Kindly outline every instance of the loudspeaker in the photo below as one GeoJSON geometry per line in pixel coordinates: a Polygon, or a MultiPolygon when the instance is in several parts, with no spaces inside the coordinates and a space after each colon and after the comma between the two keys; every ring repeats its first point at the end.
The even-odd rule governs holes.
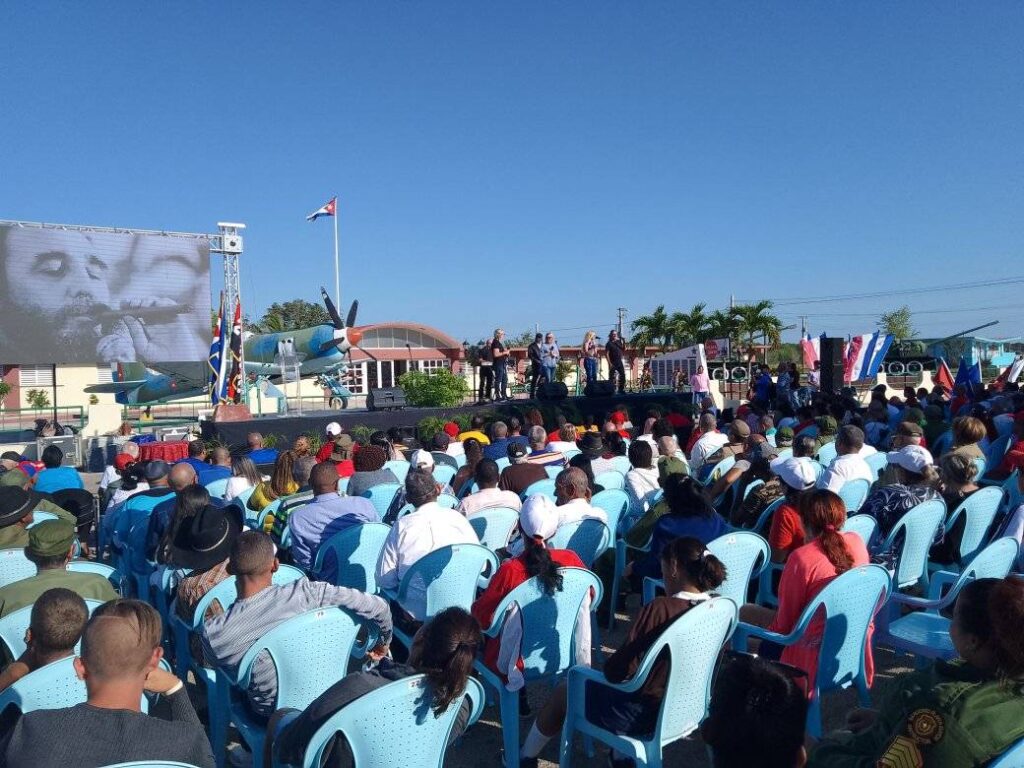
{"type": "Polygon", "coordinates": [[[614,382],[607,380],[590,381],[585,385],[584,394],[588,397],[613,397],[615,394],[615,387],[614,382]]]}
{"type": "Polygon", "coordinates": [[[568,397],[568,390],[566,385],[562,382],[547,382],[538,387],[537,398],[542,401],[550,401],[563,400],[568,397]]]}
{"type": "Polygon", "coordinates": [[[399,410],[403,408],[407,405],[405,394],[401,387],[389,387],[387,388],[372,388],[367,397],[366,404],[368,411],[389,410],[399,410]]]}
{"type": "Polygon", "coordinates": [[[820,391],[836,394],[845,386],[844,380],[843,339],[838,337],[822,337],[820,343],[820,391]]]}

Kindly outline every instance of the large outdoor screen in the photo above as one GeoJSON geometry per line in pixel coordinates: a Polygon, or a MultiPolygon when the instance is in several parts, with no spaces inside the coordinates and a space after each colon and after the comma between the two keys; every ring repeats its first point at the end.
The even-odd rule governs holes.
{"type": "Polygon", "coordinates": [[[0,223],[0,364],[48,364],[135,362],[151,363],[205,360],[210,349],[210,314],[209,243],[205,236],[148,234],[91,230],[87,228],[0,223]]]}

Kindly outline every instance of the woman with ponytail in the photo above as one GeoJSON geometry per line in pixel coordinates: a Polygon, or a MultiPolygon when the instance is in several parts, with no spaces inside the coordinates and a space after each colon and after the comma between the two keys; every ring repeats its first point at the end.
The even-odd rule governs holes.
{"type": "MultiPolygon", "coordinates": [[[[450,737],[453,741],[465,732],[471,712],[470,702],[462,699],[482,637],[479,623],[461,608],[453,607],[441,612],[423,626],[415,636],[407,664],[398,664],[385,656],[373,670],[350,674],[336,683],[314,701],[273,739],[268,738],[264,764],[271,765],[271,754],[276,753],[280,761],[301,766],[304,753],[312,737],[321,726],[339,710],[363,696],[390,683],[419,674],[426,675],[432,697],[431,708],[434,716],[439,716],[454,705],[461,706],[450,737]]],[[[327,749],[320,766],[332,768],[350,768],[353,764],[350,748],[343,736],[337,735],[327,749]]],[[[286,714],[296,710],[277,710],[267,731],[272,735],[276,724],[286,714]]]]}
{"type": "Polygon", "coordinates": [[[990,765],[992,760],[1024,737],[1024,608],[1024,581],[1015,576],[1002,579],[984,578],[968,583],[961,591],[955,605],[949,635],[960,659],[951,662],[937,661],[925,669],[912,672],[895,679],[879,710],[857,709],[847,715],[848,730],[826,737],[810,755],[810,767],[862,768],[878,765],[897,765],[906,759],[908,743],[917,749],[915,765],[931,768],[990,765]]]}
{"type": "MultiPolygon", "coordinates": [[[[560,567],[586,567],[574,551],[548,548],[545,543],[556,532],[559,522],[559,510],[549,497],[538,494],[528,498],[524,503],[520,512],[518,525],[523,545],[522,553],[503,562],[484,591],[471,607],[472,614],[482,627],[490,627],[495,610],[505,596],[518,586],[533,577],[537,577],[546,593],[551,594],[562,589],[562,578],[558,571],[560,567]]],[[[484,660],[488,667],[500,673],[497,664],[501,638],[487,638],[485,643],[484,660]]]]}
{"type": "MultiPolygon", "coordinates": [[[[841,532],[846,520],[845,504],[838,495],[824,488],[806,492],[800,499],[799,512],[809,541],[794,551],[787,560],[779,583],[777,611],[749,603],[741,609],[741,620],[765,627],[774,632],[786,634],[793,630],[806,606],[836,577],[852,568],[868,564],[869,558],[867,550],[859,534],[841,532]]],[[[818,651],[824,627],[823,619],[819,616],[812,620],[802,638],[797,642],[782,649],[781,661],[808,671],[810,691],[813,685],[818,662],[818,651]]],[[[869,635],[865,660],[868,686],[873,680],[873,662],[869,635]]],[[[779,651],[775,644],[762,643],[761,655],[770,655],[779,651]]]]}
{"type": "MultiPolygon", "coordinates": [[[[727,575],[725,565],[696,538],[682,537],[668,542],[661,551],[660,557],[666,595],[655,599],[641,609],[624,643],[606,662],[603,672],[609,682],[619,684],[632,678],[646,654],[670,625],[689,610],[712,597],[727,575]]],[[[586,710],[588,721],[617,734],[633,737],[642,737],[653,732],[667,688],[670,658],[666,649],[655,661],[643,686],[633,693],[625,694],[605,686],[588,684],[586,710]]],[[[538,716],[523,746],[521,765],[537,765],[537,755],[551,738],[561,732],[566,713],[566,689],[563,683],[554,692],[538,716]]],[[[612,752],[612,767],[631,766],[632,762],[612,752]]],[[[686,659],[675,658],[676,667],[685,666],[686,659]]]]}

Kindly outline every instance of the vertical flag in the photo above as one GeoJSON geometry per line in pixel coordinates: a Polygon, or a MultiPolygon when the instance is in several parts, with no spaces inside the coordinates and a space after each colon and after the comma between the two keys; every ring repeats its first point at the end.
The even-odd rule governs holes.
{"type": "Polygon", "coordinates": [[[241,400],[242,388],[242,378],[244,374],[241,370],[242,332],[240,303],[236,301],[230,341],[230,372],[227,385],[227,400],[232,403],[237,403],[241,400]]]}
{"type": "Polygon", "coordinates": [[[808,369],[813,369],[814,363],[819,361],[820,357],[820,338],[812,339],[809,333],[801,341],[801,348],[803,356],[804,367],[808,369]]]}
{"type": "Polygon", "coordinates": [[[934,379],[935,383],[944,387],[948,392],[952,392],[954,387],[954,379],[950,369],[944,358],[940,357],[937,367],[936,374],[934,379]]]}
{"type": "Polygon", "coordinates": [[[221,292],[218,312],[213,330],[212,339],[208,360],[210,371],[210,394],[212,404],[217,405],[223,398],[223,393],[225,382],[222,373],[222,357],[224,350],[224,293],[221,292]]]}
{"type": "Polygon", "coordinates": [[[844,382],[849,383],[855,380],[855,375],[859,375],[863,362],[867,346],[870,340],[870,336],[866,335],[853,336],[848,345],[844,361],[844,382]]]}
{"type": "Polygon", "coordinates": [[[869,362],[865,361],[867,366],[863,378],[872,378],[876,377],[884,362],[884,360],[894,340],[894,334],[888,334],[876,340],[873,356],[869,362]]]}

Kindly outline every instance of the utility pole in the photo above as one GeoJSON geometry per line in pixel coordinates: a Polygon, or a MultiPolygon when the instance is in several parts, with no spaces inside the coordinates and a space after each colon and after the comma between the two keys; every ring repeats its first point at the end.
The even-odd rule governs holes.
{"type": "Polygon", "coordinates": [[[735,295],[731,293],[730,298],[730,309],[734,309],[736,305],[735,300],[735,295]]]}
{"type": "Polygon", "coordinates": [[[802,341],[805,338],[806,334],[806,321],[809,316],[801,315],[799,317],[801,321],[801,335],[800,337],[802,341]]]}
{"type": "Polygon", "coordinates": [[[619,338],[624,340],[623,331],[623,322],[628,308],[619,307],[617,309],[618,317],[617,326],[619,338]]]}

